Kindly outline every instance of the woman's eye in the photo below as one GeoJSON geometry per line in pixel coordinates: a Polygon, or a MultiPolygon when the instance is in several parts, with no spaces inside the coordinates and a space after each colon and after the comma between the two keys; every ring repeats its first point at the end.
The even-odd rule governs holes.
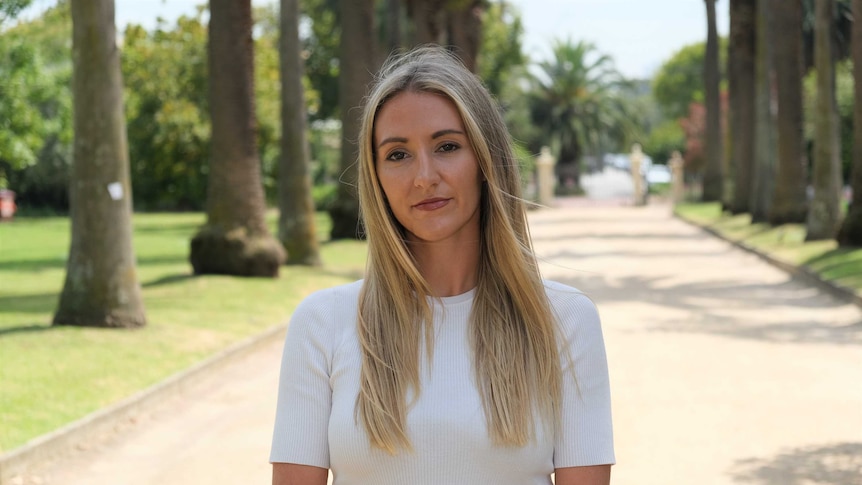
{"type": "Polygon", "coordinates": [[[405,152],[401,151],[397,151],[390,153],[386,158],[386,160],[394,161],[398,161],[403,160],[407,156],[405,152]]]}
{"type": "Polygon", "coordinates": [[[440,146],[439,150],[443,152],[449,152],[454,151],[460,148],[458,144],[452,143],[444,143],[444,144],[440,146]]]}

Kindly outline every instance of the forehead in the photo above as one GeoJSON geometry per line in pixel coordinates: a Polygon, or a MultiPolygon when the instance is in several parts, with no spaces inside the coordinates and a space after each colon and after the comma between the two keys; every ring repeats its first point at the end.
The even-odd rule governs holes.
{"type": "Polygon", "coordinates": [[[427,129],[431,130],[444,129],[458,129],[464,132],[464,125],[456,104],[448,97],[439,93],[405,91],[397,94],[385,102],[378,111],[374,121],[374,128],[375,138],[417,129],[427,129]]]}

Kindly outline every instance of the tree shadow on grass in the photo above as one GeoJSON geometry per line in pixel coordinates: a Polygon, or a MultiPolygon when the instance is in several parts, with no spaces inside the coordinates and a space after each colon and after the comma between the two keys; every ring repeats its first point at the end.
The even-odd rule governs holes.
{"type": "Polygon", "coordinates": [[[195,275],[188,273],[180,274],[166,275],[151,281],[146,282],[141,285],[144,288],[159,286],[169,285],[170,284],[181,283],[193,278],[195,278],[195,275]]]}
{"type": "Polygon", "coordinates": [[[793,449],[769,459],[751,458],[740,460],[735,463],[732,473],[735,482],[740,483],[762,485],[843,485],[862,484],[862,442],[849,442],[823,446],[816,446],[793,449]]]}
{"type": "Polygon", "coordinates": [[[49,324],[31,324],[33,325],[28,325],[5,328],[0,328],[0,338],[7,336],[16,334],[44,332],[54,330],[58,328],[49,324]]]}
{"type": "Polygon", "coordinates": [[[0,296],[0,316],[4,313],[45,313],[46,309],[53,309],[58,302],[59,293],[46,293],[44,294],[18,295],[10,296],[0,296]]]}

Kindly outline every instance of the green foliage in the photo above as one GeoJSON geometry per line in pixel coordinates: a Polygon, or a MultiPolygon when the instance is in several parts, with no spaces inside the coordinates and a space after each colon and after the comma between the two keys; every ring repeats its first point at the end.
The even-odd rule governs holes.
{"type": "Polygon", "coordinates": [[[18,205],[42,206],[49,205],[64,209],[67,205],[67,176],[71,155],[72,130],[71,81],[71,27],[68,4],[61,1],[57,6],[50,8],[38,19],[20,23],[0,33],[0,129],[0,171],[7,177],[9,186],[16,192],[18,205]]]}
{"type": "Polygon", "coordinates": [[[202,208],[206,198],[207,171],[210,146],[210,129],[208,105],[207,54],[207,28],[200,9],[196,17],[181,16],[172,29],[160,22],[152,33],[137,25],[129,25],[125,30],[122,58],[122,67],[126,96],[126,110],[133,191],[136,208],[146,210],[197,210],[202,208]]]}
{"type": "Polygon", "coordinates": [[[0,26],[15,18],[18,14],[32,3],[32,0],[0,0],[0,26]]]}
{"type": "MultiPolygon", "coordinates": [[[[838,110],[840,131],[841,159],[843,180],[849,181],[852,162],[853,138],[854,81],[853,74],[853,65],[851,59],[835,63],[835,79],[836,99],[838,110]]],[[[803,83],[804,109],[804,130],[806,141],[810,152],[813,147],[815,130],[814,123],[816,107],[817,87],[817,71],[813,69],[807,73],[803,83]]],[[[809,161],[814,162],[809,152],[809,161]]]]}
{"type": "MultiPolygon", "coordinates": [[[[312,120],[339,118],[339,90],[338,85],[341,29],[338,0],[305,0],[299,3],[303,20],[301,26],[309,26],[308,34],[303,40],[303,54],[306,60],[305,73],[316,94],[315,99],[320,101],[308,105],[312,120]]],[[[306,30],[301,28],[301,35],[306,30]]]]}
{"type": "Polygon", "coordinates": [[[280,154],[281,124],[281,86],[279,48],[280,24],[278,4],[272,3],[254,9],[255,31],[255,80],[256,114],[258,125],[258,139],[259,153],[262,169],[261,175],[267,200],[274,202],[277,198],[277,177],[280,154]]]}
{"type": "Polygon", "coordinates": [[[482,30],[481,53],[478,60],[478,73],[491,93],[499,97],[512,77],[517,74],[517,68],[526,65],[527,59],[522,50],[522,40],[524,33],[520,12],[510,3],[505,1],[491,3],[485,11],[482,20],[482,30]]]}
{"type": "MultiPolygon", "coordinates": [[[[706,43],[701,42],[683,47],[669,58],[659,69],[653,81],[653,95],[667,118],[675,119],[683,117],[688,113],[689,104],[693,102],[703,103],[705,99],[703,75],[706,43]]],[[[719,41],[719,58],[721,78],[725,79],[727,44],[727,40],[722,37],[719,41]]]]}
{"type": "MultiPolygon", "coordinates": [[[[218,276],[192,277],[187,257],[188,241],[206,217],[201,213],[137,214],[134,220],[134,242],[148,319],[148,327],[134,331],[113,331],[93,328],[51,327],[51,319],[62,284],[70,235],[68,218],[18,219],[0,226],[0,282],[7,282],[0,297],[0,425],[0,453],[16,448],[29,440],[136,393],[236,343],[286,321],[298,302],[311,291],[361,278],[366,251],[364,242],[348,241],[326,244],[321,247],[327,266],[318,268],[298,267],[284,268],[279,279],[262,279],[218,276]]],[[[316,222],[321,234],[328,234],[329,218],[319,213],[316,222]]],[[[276,213],[271,210],[266,221],[274,231],[276,213]]]]}
{"type": "MultiPolygon", "coordinates": [[[[206,196],[211,133],[208,102],[207,28],[203,18],[205,7],[201,7],[194,17],[181,17],[172,27],[161,23],[151,33],[136,25],[129,25],[125,31],[122,61],[127,100],[127,118],[133,189],[136,208],[142,210],[199,210],[203,208],[206,196]]],[[[262,179],[268,199],[274,200],[277,189],[276,173],[280,151],[280,83],[278,49],[279,21],[275,4],[255,9],[255,88],[259,154],[262,168],[262,179]]]]}
{"type": "Polygon", "coordinates": [[[650,155],[654,162],[663,162],[669,160],[674,150],[684,153],[686,146],[685,134],[678,121],[672,120],[667,120],[653,128],[643,144],[644,152],[650,155]]]}

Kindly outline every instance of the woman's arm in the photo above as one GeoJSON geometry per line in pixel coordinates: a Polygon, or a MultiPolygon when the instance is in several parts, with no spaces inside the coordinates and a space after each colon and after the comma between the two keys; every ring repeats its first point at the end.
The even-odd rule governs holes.
{"type": "Polygon", "coordinates": [[[326,485],[328,478],[328,470],[320,467],[287,463],[273,463],[272,485],[326,485]]]}
{"type": "Polygon", "coordinates": [[[558,468],[555,471],[555,485],[610,485],[611,465],[597,465],[595,466],[585,466],[558,468]]]}

